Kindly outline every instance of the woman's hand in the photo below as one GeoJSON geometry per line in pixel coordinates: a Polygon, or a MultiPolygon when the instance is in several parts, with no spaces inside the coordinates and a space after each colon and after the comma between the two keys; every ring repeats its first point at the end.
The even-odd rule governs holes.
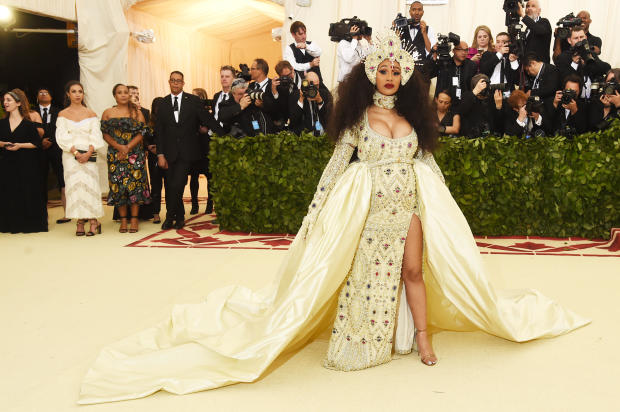
{"type": "Polygon", "coordinates": [[[481,58],[481,54],[479,53],[477,53],[473,56],[472,56],[470,60],[474,62],[479,62],[481,58]]]}
{"type": "Polygon", "coordinates": [[[518,112],[519,114],[517,119],[524,123],[527,118],[527,114],[526,105],[522,105],[524,106],[521,106],[518,112]]]}
{"type": "Polygon", "coordinates": [[[11,143],[7,142],[6,146],[5,144],[5,149],[11,151],[16,151],[20,149],[21,148],[21,144],[17,143],[11,143]]]}

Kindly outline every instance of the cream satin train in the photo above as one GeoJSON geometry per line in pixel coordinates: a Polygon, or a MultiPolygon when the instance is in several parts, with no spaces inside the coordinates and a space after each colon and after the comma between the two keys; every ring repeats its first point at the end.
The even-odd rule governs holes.
{"type": "MultiPolygon", "coordinates": [[[[140,398],[162,389],[177,394],[184,394],[258,379],[279,355],[299,348],[318,331],[331,327],[338,289],[348,273],[358,245],[369,207],[372,184],[367,165],[360,161],[351,165],[339,179],[319,215],[314,229],[307,239],[296,238],[272,285],[258,292],[239,286],[231,286],[212,291],[202,303],[175,306],[169,318],[158,325],[104,348],[84,379],[78,403],[88,404],[140,398]]],[[[424,264],[428,298],[429,324],[435,329],[462,330],[481,330],[509,340],[522,341],[559,335],[587,324],[589,320],[580,317],[533,290],[496,293],[488,282],[476,244],[466,221],[447,188],[427,165],[415,161],[426,254],[424,264]]],[[[409,352],[413,341],[413,321],[405,300],[401,299],[395,346],[396,351],[409,352]]]]}

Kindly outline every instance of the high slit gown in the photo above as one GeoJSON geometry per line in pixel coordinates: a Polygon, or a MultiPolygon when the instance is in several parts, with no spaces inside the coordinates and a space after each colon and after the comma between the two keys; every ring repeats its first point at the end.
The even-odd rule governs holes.
{"type": "Polygon", "coordinates": [[[323,173],[307,215],[273,283],[260,291],[233,285],[212,291],[202,303],[175,305],[169,317],[157,325],[104,348],[84,378],[78,403],[87,404],[140,398],[161,390],[177,394],[184,394],[258,379],[278,356],[299,348],[318,333],[330,329],[331,336],[324,366],[341,371],[358,370],[388,362],[394,352],[407,353],[412,349],[414,326],[400,275],[407,232],[413,215],[420,217],[423,231],[423,273],[427,294],[427,319],[430,330],[481,331],[516,342],[561,335],[587,324],[588,320],[559,305],[535,290],[495,291],[489,282],[473,236],[465,219],[444,183],[441,173],[431,154],[419,149],[415,132],[400,138],[387,138],[373,131],[365,114],[359,123],[344,133],[323,173]],[[354,147],[358,148],[358,161],[349,164],[354,147]]]}

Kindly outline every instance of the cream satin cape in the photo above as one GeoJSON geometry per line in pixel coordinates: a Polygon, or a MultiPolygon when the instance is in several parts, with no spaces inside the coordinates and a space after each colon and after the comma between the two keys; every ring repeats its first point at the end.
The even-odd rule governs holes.
{"type": "MultiPolygon", "coordinates": [[[[168,319],[156,326],[124,339],[103,349],[84,379],[78,403],[88,404],[141,398],[162,389],[175,394],[185,394],[258,379],[279,355],[299,348],[318,331],[331,327],[338,290],[348,273],[358,245],[369,208],[372,184],[368,166],[361,161],[350,165],[336,183],[306,240],[300,236],[294,240],[273,284],[257,292],[241,286],[231,286],[212,291],[203,303],[176,305],[168,319]]],[[[497,293],[488,282],[476,244],[465,218],[447,188],[428,166],[416,160],[414,166],[417,177],[425,250],[424,275],[427,288],[429,325],[435,329],[462,330],[480,330],[517,342],[560,335],[587,324],[587,320],[562,307],[533,289],[497,293]]],[[[394,349],[400,352],[410,351],[413,338],[413,321],[403,296],[400,306],[394,349]]]]}

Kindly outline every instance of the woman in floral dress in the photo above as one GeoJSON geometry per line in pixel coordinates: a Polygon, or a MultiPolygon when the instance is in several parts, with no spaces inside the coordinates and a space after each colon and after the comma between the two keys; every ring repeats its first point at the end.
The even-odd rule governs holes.
{"type": "Polygon", "coordinates": [[[112,91],[118,105],[106,109],[102,115],[101,128],[105,140],[108,144],[108,171],[110,190],[108,196],[108,206],[118,206],[121,223],[119,231],[123,233],[127,233],[127,216],[129,207],[131,215],[130,233],[138,232],[138,214],[140,205],[150,203],[150,194],[146,169],[146,156],[143,144],[143,136],[147,130],[144,117],[141,112],[130,100],[128,88],[122,84],[116,84],[112,91]]]}

